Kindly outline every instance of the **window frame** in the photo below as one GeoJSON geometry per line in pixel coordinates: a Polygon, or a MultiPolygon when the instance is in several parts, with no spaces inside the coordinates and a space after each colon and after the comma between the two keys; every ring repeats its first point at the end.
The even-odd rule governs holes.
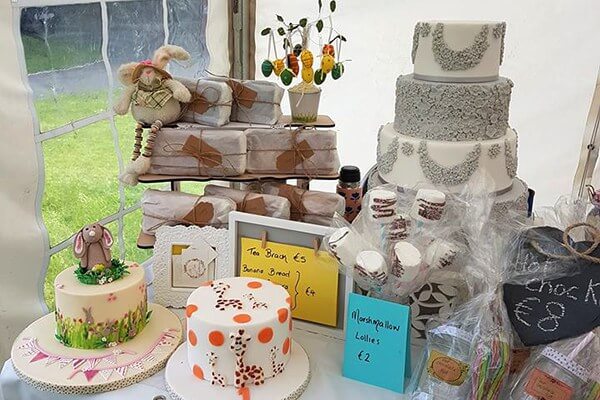
{"type": "MultiPolygon", "coordinates": [[[[44,311],[48,311],[48,307],[44,299],[44,285],[52,256],[72,245],[76,232],[52,246],[46,226],[42,210],[46,181],[45,162],[43,150],[43,143],[102,121],[107,121],[110,127],[114,151],[117,159],[119,174],[124,171],[126,161],[120,148],[119,135],[115,119],[116,115],[113,110],[114,98],[113,94],[116,87],[111,63],[108,56],[109,33],[108,28],[108,4],[133,0],[12,0],[13,33],[17,48],[22,81],[27,91],[27,101],[34,128],[34,139],[37,162],[37,190],[35,202],[36,220],[42,233],[44,246],[43,263],[38,284],[38,295],[44,311]],[[101,55],[107,79],[107,102],[105,111],[83,117],[46,131],[42,131],[37,109],[34,103],[34,94],[29,81],[20,22],[22,10],[31,7],[44,7],[73,5],[76,4],[100,4],[102,33],[101,55]]],[[[224,66],[223,60],[222,49],[215,43],[225,32],[215,32],[214,39],[209,38],[209,25],[214,29],[220,24],[210,23],[211,19],[221,18],[225,15],[231,20],[231,15],[226,8],[218,5],[223,0],[207,0],[207,28],[206,39],[210,65],[217,73],[223,73],[224,68],[229,69],[229,65],[224,66]],[[217,61],[213,64],[213,55],[217,61]]],[[[140,208],[140,202],[127,206],[124,184],[118,182],[118,207],[117,211],[100,219],[100,223],[105,224],[116,222],[119,230],[115,235],[119,244],[119,256],[124,259],[125,251],[124,218],[140,208]]],[[[169,44],[169,0],[161,0],[163,15],[162,27],[164,35],[163,44],[169,44]]],[[[226,49],[228,59],[230,50],[226,49]]],[[[171,189],[175,189],[177,185],[172,185],[171,189]]],[[[152,262],[150,258],[146,263],[152,262]]]]}

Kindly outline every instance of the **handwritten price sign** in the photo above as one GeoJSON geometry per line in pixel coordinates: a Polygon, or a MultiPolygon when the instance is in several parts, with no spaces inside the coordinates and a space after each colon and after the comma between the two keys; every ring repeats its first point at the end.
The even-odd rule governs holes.
{"type": "Polygon", "coordinates": [[[392,390],[402,394],[404,390],[404,378],[410,375],[410,350],[409,335],[410,307],[354,294],[350,294],[348,309],[346,337],[344,356],[343,375],[349,378],[392,390]]]}
{"type": "Polygon", "coordinates": [[[325,252],[315,253],[313,249],[293,245],[267,242],[267,246],[263,249],[261,240],[249,238],[241,238],[241,262],[240,275],[265,279],[281,285],[288,290],[292,300],[292,317],[307,321],[336,327],[338,317],[338,286],[339,274],[337,261],[325,252]]]}

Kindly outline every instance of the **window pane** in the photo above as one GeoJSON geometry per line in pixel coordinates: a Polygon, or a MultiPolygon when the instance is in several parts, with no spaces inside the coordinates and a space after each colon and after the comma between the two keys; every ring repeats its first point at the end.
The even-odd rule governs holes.
{"type": "Polygon", "coordinates": [[[152,256],[152,249],[139,249],[137,246],[137,239],[141,229],[141,225],[142,213],[141,209],[137,209],[137,210],[124,216],[124,233],[126,253],[126,259],[140,263],[144,262],[152,256]]]}
{"type": "Polygon", "coordinates": [[[42,207],[43,219],[48,230],[51,246],[68,238],[85,224],[91,221],[98,220],[117,212],[119,207],[118,176],[118,166],[110,127],[108,121],[101,121],[67,134],[42,142],[44,157],[46,182],[42,207]]]}
{"type": "Polygon", "coordinates": [[[207,0],[168,0],[168,7],[169,33],[169,42],[184,48],[191,54],[191,61],[182,64],[172,63],[170,69],[173,75],[194,78],[206,75],[205,71],[209,64],[209,56],[206,44],[206,36],[205,36],[207,17],[207,0]]]}
{"type": "Polygon", "coordinates": [[[29,82],[34,94],[34,100],[42,132],[52,129],[106,110],[107,98],[107,77],[101,55],[102,36],[100,4],[96,3],[85,4],[24,8],[21,14],[20,26],[29,82]]]}
{"type": "Polygon", "coordinates": [[[162,2],[158,0],[146,0],[142,1],[120,1],[107,3],[109,36],[108,47],[108,56],[113,69],[118,68],[119,64],[134,61],[141,61],[151,58],[155,50],[164,43],[163,18],[162,2]]]}

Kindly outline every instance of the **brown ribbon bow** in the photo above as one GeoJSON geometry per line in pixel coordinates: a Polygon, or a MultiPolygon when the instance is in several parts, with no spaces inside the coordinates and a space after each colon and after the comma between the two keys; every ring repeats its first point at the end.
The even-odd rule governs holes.
{"type": "Polygon", "coordinates": [[[213,105],[213,103],[207,100],[205,96],[196,92],[193,92],[191,101],[188,106],[188,109],[194,112],[194,113],[203,114],[209,109],[209,107],[213,105]]]}
{"type": "Polygon", "coordinates": [[[302,221],[304,217],[308,212],[303,203],[303,198],[306,191],[294,187],[290,185],[282,185],[279,187],[279,191],[278,195],[285,198],[289,200],[290,204],[290,215],[292,220],[298,221],[302,221]]]}
{"type": "Polygon", "coordinates": [[[227,79],[226,82],[232,90],[232,94],[234,102],[241,106],[247,108],[251,108],[258,97],[258,93],[254,90],[246,86],[242,82],[235,80],[231,79],[227,79]]]}
{"type": "Polygon", "coordinates": [[[300,127],[292,132],[291,137],[291,149],[282,152],[276,159],[276,167],[279,172],[292,172],[297,166],[302,164],[307,160],[311,158],[315,153],[308,142],[305,140],[298,142],[298,134],[306,128],[304,127],[300,127]]]}
{"type": "Polygon", "coordinates": [[[218,150],[204,142],[201,137],[190,135],[186,140],[182,148],[182,151],[198,159],[199,163],[208,167],[216,167],[222,164],[222,154],[218,150]]]}
{"type": "Polygon", "coordinates": [[[241,202],[237,204],[237,210],[243,212],[256,215],[267,216],[266,204],[264,200],[263,196],[257,195],[253,198],[249,198],[253,193],[247,193],[241,202]]]}
{"type": "Polygon", "coordinates": [[[200,197],[198,202],[194,206],[191,211],[182,218],[182,222],[183,221],[192,225],[206,225],[210,224],[214,216],[214,206],[210,203],[206,202],[202,202],[200,197]]]}

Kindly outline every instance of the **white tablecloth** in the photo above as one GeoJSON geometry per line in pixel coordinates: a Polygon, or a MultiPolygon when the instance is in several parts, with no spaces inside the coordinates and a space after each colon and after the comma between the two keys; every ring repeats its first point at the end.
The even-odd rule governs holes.
{"type": "MultiPolygon", "coordinates": [[[[310,358],[312,377],[311,381],[301,400],[400,400],[406,397],[390,391],[368,385],[342,377],[341,372],[343,356],[343,341],[324,337],[319,335],[302,331],[294,331],[294,337],[306,350],[310,358]]],[[[152,400],[157,396],[162,395],[169,399],[164,382],[164,372],[159,373],[139,383],[117,391],[93,395],[75,396],[60,395],[53,393],[41,392],[20,381],[15,372],[9,359],[5,364],[0,375],[0,400],[148,400],[152,400]]],[[[419,347],[413,347],[411,360],[414,367],[418,359],[420,351],[419,347]]]]}

